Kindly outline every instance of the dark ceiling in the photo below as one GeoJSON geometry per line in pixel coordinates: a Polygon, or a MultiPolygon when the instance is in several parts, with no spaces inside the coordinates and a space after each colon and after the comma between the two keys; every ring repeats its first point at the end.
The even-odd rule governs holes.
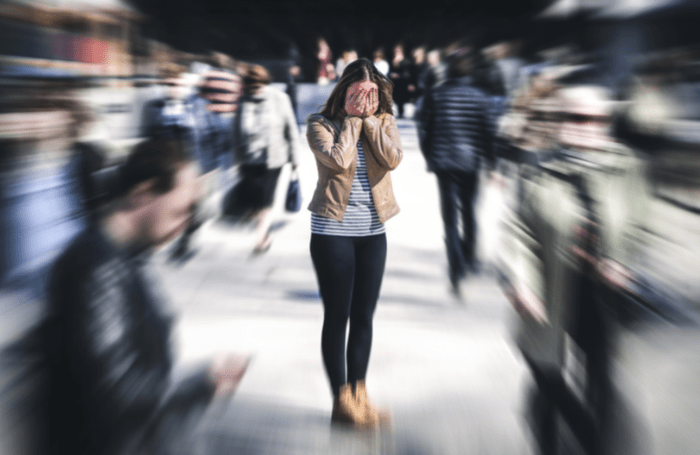
{"type": "Polygon", "coordinates": [[[210,50],[220,50],[242,59],[260,59],[285,57],[292,42],[304,58],[312,58],[317,37],[324,36],[336,54],[346,48],[355,48],[362,55],[369,55],[378,45],[387,48],[402,40],[409,48],[418,45],[441,46],[453,40],[467,36],[480,40],[491,40],[517,33],[524,21],[545,8],[553,0],[438,0],[419,2],[399,2],[380,0],[286,0],[129,0],[137,9],[151,17],[153,24],[150,31],[155,37],[185,51],[200,53],[210,50]]]}

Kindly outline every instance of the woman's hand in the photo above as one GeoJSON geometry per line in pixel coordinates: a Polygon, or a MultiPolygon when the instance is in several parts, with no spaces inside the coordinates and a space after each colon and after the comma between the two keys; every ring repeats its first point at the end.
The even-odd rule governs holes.
{"type": "Polygon", "coordinates": [[[374,88],[370,90],[367,96],[365,105],[365,109],[362,115],[363,118],[371,116],[375,114],[378,108],[378,88],[374,88]]]}
{"type": "Polygon", "coordinates": [[[368,91],[362,87],[351,86],[348,90],[346,97],[345,110],[349,116],[355,116],[362,117],[364,114],[366,101],[368,96],[368,91]]]}

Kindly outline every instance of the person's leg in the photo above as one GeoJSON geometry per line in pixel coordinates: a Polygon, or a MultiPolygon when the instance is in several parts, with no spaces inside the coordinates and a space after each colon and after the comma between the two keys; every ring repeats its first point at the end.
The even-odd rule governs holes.
{"type": "Polygon", "coordinates": [[[321,346],[324,364],[334,396],[338,396],[341,386],[347,383],[346,371],[345,344],[346,329],[350,311],[355,269],[355,250],[351,238],[346,237],[312,234],[310,247],[312,260],[316,273],[320,292],[324,307],[324,317],[321,346]]]}
{"type": "Polygon", "coordinates": [[[457,185],[452,175],[448,172],[436,172],[440,196],[441,210],[444,225],[450,280],[453,287],[457,286],[459,281],[464,275],[464,260],[459,232],[457,213],[457,185]]]}
{"type": "Polygon", "coordinates": [[[373,329],[372,321],[380,290],[386,262],[387,245],[385,233],[378,235],[358,239],[355,254],[355,277],[350,312],[350,329],[347,350],[347,361],[348,383],[355,383],[359,380],[364,380],[367,372],[371,348],[373,329]]]}
{"type": "Polygon", "coordinates": [[[254,253],[263,253],[271,246],[270,230],[272,215],[272,209],[274,201],[274,197],[281,169],[281,168],[264,170],[260,177],[259,190],[261,192],[260,199],[262,208],[257,213],[255,217],[256,221],[256,240],[254,253]]]}
{"type": "Polygon", "coordinates": [[[459,192],[459,196],[461,203],[461,211],[463,234],[461,242],[461,248],[465,266],[474,270],[476,265],[476,238],[477,230],[475,214],[475,202],[477,191],[478,173],[460,173],[458,178],[459,192]]]}
{"type": "Polygon", "coordinates": [[[535,440],[539,447],[539,450],[542,455],[555,455],[557,451],[558,430],[557,423],[557,411],[556,394],[555,390],[558,386],[558,381],[550,374],[546,374],[537,364],[526,357],[526,360],[534,378],[536,386],[534,399],[529,410],[528,409],[535,440]]]}
{"type": "Polygon", "coordinates": [[[256,227],[256,231],[255,238],[256,238],[254,251],[260,253],[265,252],[271,244],[269,233],[271,222],[272,208],[263,208],[255,215],[256,227]]]}

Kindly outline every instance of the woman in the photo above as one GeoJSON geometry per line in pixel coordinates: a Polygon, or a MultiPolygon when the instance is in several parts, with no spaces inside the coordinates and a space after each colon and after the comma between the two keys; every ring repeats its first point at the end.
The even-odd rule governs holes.
{"type": "Polygon", "coordinates": [[[365,381],[372,339],[372,321],[384,271],[387,248],[384,223],[400,211],[393,194],[390,171],[396,168],[403,157],[399,134],[392,111],[392,84],[370,61],[362,59],[348,65],[321,113],[309,116],[307,134],[308,141],[317,161],[319,180],[309,208],[312,212],[310,250],[324,306],[324,321],[322,333],[322,355],[334,397],[332,421],[348,423],[360,427],[374,427],[389,419],[388,413],[379,412],[367,399],[365,381]],[[346,352],[345,337],[348,318],[350,322],[350,330],[346,352]]]}
{"type": "Polygon", "coordinates": [[[235,154],[243,180],[242,184],[257,223],[254,255],[262,254],[268,250],[271,244],[269,232],[274,195],[281,169],[287,162],[291,162],[294,169],[297,168],[299,143],[296,118],[288,95],[269,86],[271,79],[266,69],[259,65],[250,65],[244,78],[244,91],[234,124],[235,154]]]}

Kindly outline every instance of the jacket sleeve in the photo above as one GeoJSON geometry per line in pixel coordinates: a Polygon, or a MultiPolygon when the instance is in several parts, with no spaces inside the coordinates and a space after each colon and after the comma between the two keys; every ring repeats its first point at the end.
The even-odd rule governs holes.
{"type": "Polygon", "coordinates": [[[373,116],[363,119],[363,132],[368,141],[370,151],[381,166],[390,170],[396,169],[401,161],[403,156],[401,145],[399,132],[394,117],[390,117],[385,127],[382,127],[380,120],[373,116]]]}
{"type": "Polygon", "coordinates": [[[309,145],[317,160],[329,168],[337,172],[341,172],[349,168],[356,153],[356,145],[359,139],[362,126],[362,119],[358,117],[347,117],[343,122],[342,129],[337,141],[335,141],[334,134],[327,126],[317,119],[310,119],[307,131],[307,138],[309,145]]]}

